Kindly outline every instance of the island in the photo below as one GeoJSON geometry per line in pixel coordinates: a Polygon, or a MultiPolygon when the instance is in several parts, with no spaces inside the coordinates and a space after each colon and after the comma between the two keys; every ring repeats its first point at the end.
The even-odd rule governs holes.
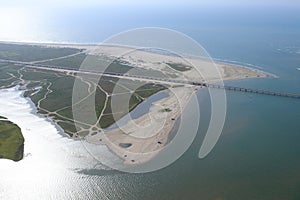
{"type": "Polygon", "coordinates": [[[20,129],[17,125],[9,121],[5,118],[0,116],[0,158],[9,159],[15,161],[19,161],[23,158],[24,148],[24,138],[20,129]]]}
{"type": "Polygon", "coordinates": [[[137,153],[157,152],[168,144],[170,132],[174,127],[184,108],[193,94],[201,89],[207,88],[208,83],[216,83],[217,87],[219,80],[232,80],[248,78],[260,78],[269,76],[264,72],[242,66],[219,62],[213,62],[207,59],[191,57],[182,57],[164,53],[155,52],[148,49],[136,49],[132,47],[109,45],[44,44],[0,43],[0,88],[6,88],[18,85],[20,90],[24,90],[24,97],[30,98],[37,108],[39,114],[49,119],[62,128],[65,133],[76,140],[83,140],[96,145],[105,145],[126,164],[139,164],[149,161],[155,154],[147,156],[137,156],[137,153]],[[124,123],[120,126],[115,126],[117,122],[136,109],[139,105],[148,100],[155,95],[161,96],[150,104],[152,104],[148,111],[124,123]],[[219,74],[208,72],[212,66],[217,70],[219,74]],[[88,103],[95,101],[94,108],[87,108],[88,103]],[[81,86],[79,91],[74,91],[74,87],[77,83],[81,86]],[[95,111],[95,118],[88,116],[95,111]],[[74,92],[79,92],[78,96],[74,98],[74,92]],[[80,118],[76,117],[75,113],[80,113],[80,118]]]}

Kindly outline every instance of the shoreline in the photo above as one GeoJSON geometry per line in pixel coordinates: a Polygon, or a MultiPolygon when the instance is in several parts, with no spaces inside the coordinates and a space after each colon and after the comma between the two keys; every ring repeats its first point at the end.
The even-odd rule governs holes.
{"type": "Polygon", "coordinates": [[[9,88],[2,88],[5,89],[15,89],[15,91],[19,91],[21,92],[20,97],[24,98],[28,103],[30,105],[31,111],[30,113],[40,118],[41,119],[43,119],[48,122],[56,128],[57,132],[60,136],[65,137],[69,139],[73,138],[71,137],[66,133],[65,132],[61,127],[48,117],[46,117],[39,113],[38,110],[37,106],[34,103],[30,98],[31,97],[25,97],[24,94],[27,91],[25,90],[19,89],[19,85],[14,86],[9,88]]]}
{"type": "MultiPolygon", "coordinates": [[[[86,169],[97,164],[94,158],[86,148],[86,141],[69,137],[60,126],[48,118],[36,113],[37,108],[31,100],[23,96],[24,91],[16,90],[16,86],[10,88],[0,89],[0,101],[4,103],[0,103],[0,113],[1,119],[15,123],[21,130],[21,132],[25,140],[24,145],[24,154],[23,159],[18,162],[6,159],[0,159],[0,169],[13,168],[18,169],[22,168],[19,173],[22,173],[22,170],[32,170],[32,168],[47,170],[52,171],[57,167],[63,168],[66,167],[67,172],[73,173],[81,169],[86,169]]],[[[99,165],[99,169],[108,170],[106,166],[99,165]]],[[[102,147],[101,151],[108,153],[108,149],[102,147]]]]}
{"type": "Polygon", "coordinates": [[[195,87],[190,87],[188,88],[176,88],[164,90],[164,92],[168,92],[169,96],[154,102],[153,102],[149,112],[138,118],[134,119],[123,125],[109,131],[85,137],[86,141],[95,145],[103,145],[107,146],[109,150],[123,160],[125,165],[130,165],[143,164],[147,162],[157,155],[170,142],[169,138],[170,132],[175,132],[174,127],[180,118],[185,109],[186,105],[190,102],[190,98],[195,94],[195,87]],[[162,107],[167,104],[171,111],[169,112],[162,113],[162,107]]]}
{"type": "MultiPolygon", "coordinates": [[[[120,158],[123,159],[124,165],[134,165],[146,163],[158,154],[168,143],[169,136],[172,131],[176,121],[180,118],[182,113],[195,91],[201,89],[202,87],[183,85],[177,88],[173,87],[179,84],[170,84],[169,89],[173,90],[174,94],[169,93],[169,97],[163,99],[153,103],[153,106],[148,113],[127,123],[127,124],[104,133],[100,133],[93,135],[89,135],[85,137],[86,141],[95,145],[105,145],[115,154],[120,158]],[[161,113],[157,107],[166,107],[171,110],[166,118],[160,117],[161,113]],[[142,126],[148,125],[147,129],[142,126]],[[161,123],[164,119],[166,123],[161,123]]],[[[191,81],[196,81],[212,83],[216,83],[220,81],[233,80],[251,78],[264,78],[269,76],[265,73],[254,69],[236,65],[212,61],[209,59],[201,59],[197,57],[181,57],[170,55],[161,54],[157,52],[142,51],[144,49],[134,49],[130,47],[105,45],[104,46],[89,52],[91,55],[97,56],[101,55],[117,57],[121,55],[123,61],[130,63],[143,69],[154,69],[165,73],[167,63],[177,63],[182,66],[187,65],[192,67],[188,70],[180,71],[173,68],[171,71],[178,75],[175,80],[187,79],[191,81]]],[[[170,69],[173,67],[169,66],[170,69]]]]}
{"type": "Polygon", "coordinates": [[[52,120],[51,119],[51,118],[43,116],[42,114],[38,113],[38,109],[32,100],[28,97],[24,97],[24,93],[22,93],[22,97],[28,100],[29,105],[30,103],[31,109],[32,109],[31,114],[38,116],[40,118],[44,119],[56,128],[57,132],[59,135],[68,139],[72,139],[76,140],[76,139],[71,137],[66,133],[65,132],[59,125],[52,120]]]}
{"type": "MultiPolygon", "coordinates": [[[[69,48],[82,49],[80,48],[87,47],[94,48],[100,46],[114,46],[122,48],[126,48],[137,49],[133,46],[129,46],[112,44],[98,43],[86,43],[66,42],[51,42],[53,41],[45,42],[29,42],[23,41],[25,42],[19,41],[16,42],[12,41],[0,41],[0,43],[5,44],[26,45],[39,46],[46,47],[65,48],[69,48]]],[[[238,61],[223,59],[211,57],[209,59],[215,63],[221,63],[244,68],[257,71],[257,72],[266,74],[271,77],[273,78],[277,78],[280,77],[270,72],[265,71],[260,67],[254,64],[249,63],[245,63],[238,61]]],[[[201,59],[201,57],[190,55],[179,55],[179,57],[186,58],[190,58],[201,59]]],[[[153,51],[148,51],[155,54],[162,55],[161,53],[153,51]]],[[[147,53],[147,50],[143,50],[143,48],[137,48],[138,50],[146,51],[147,53]]],[[[171,54],[167,56],[175,56],[171,54]]],[[[297,68],[299,71],[300,69],[297,68]]],[[[206,59],[208,58],[203,58],[206,59]]]]}
{"type": "MultiPolygon", "coordinates": [[[[134,164],[142,164],[149,161],[167,145],[169,138],[175,124],[193,95],[203,87],[197,86],[185,85],[181,85],[177,83],[170,83],[168,90],[170,96],[152,103],[154,104],[147,113],[136,119],[130,121],[121,127],[118,127],[103,134],[98,132],[95,136],[90,132],[83,140],[93,145],[104,145],[114,154],[124,161],[124,164],[130,165],[134,164]]],[[[154,69],[163,73],[176,75],[174,80],[178,80],[187,79],[191,81],[197,81],[211,83],[222,81],[249,79],[250,78],[264,78],[269,77],[267,73],[243,66],[215,61],[210,58],[188,57],[180,57],[172,55],[166,55],[158,52],[146,51],[142,48],[137,49],[132,47],[111,45],[104,44],[102,48],[94,48],[102,45],[87,46],[87,45],[80,46],[75,44],[68,44],[64,45],[60,44],[31,44],[27,43],[27,45],[33,45],[50,47],[65,48],[86,49],[86,54],[97,56],[105,56],[118,57],[122,56],[122,60],[140,68],[146,70],[154,69]],[[176,64],[182,68],[184,66],[189,66],[189,70],[178,70],[170,65],[176,64]]],[[[57,131],[62,137],[68,136],[63,129],[49,118],[44,118],[55,127],[57,131]]],[[[31,111],[38,114],[38,109],[32,101],[29,101],[34,110],[31,111]]],[[[19,43],[21,46],[25,43],[19,43]]]]}

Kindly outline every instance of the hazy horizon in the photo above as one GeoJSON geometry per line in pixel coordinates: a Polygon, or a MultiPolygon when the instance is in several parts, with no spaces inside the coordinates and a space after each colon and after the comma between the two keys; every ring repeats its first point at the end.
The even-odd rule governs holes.
{"type": "Polygon", "coordinates": [[[182,3],[178,1],[164,1],[163,3],[158,1],[145,1],[141,2],[133,1],[122,1],[121,3],[116,1],[97,1],[93,0],[72,2],[68,0],[62,1],[41,2],[34,0],[24,2],[24,1],[17,0],[12,2],[3,2],[0,11],[0,26],[2,30],[0,34],[0,41],[57,42],[95,42],[94,38],[98,37],[96,42],[100,42],[110,36],[129,29],[144,27],[160,27],[174,29],[190,35],[190,30],[211,29],[215,27],[234,28],[238,25],[241,28],[261,27],[265,29],[271,28],[275,25],[279,25],[299,30],[300,24],[300,17],[298,13],[298,8],[300,5],[297,1],[279,1],[275,2],[267,1],[238,1],[240,2],[228,1],[224,2],[219,0],[209,1],[189,1],[182,3]],[[66,29],[72,33],[71,35],[61,29],[66,29]]]}

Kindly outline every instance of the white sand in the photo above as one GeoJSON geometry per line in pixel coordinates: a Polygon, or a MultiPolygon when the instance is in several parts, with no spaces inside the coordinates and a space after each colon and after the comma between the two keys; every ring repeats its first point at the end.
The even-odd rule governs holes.
{"type": "MultiPolygon", "coordinates": [[[[191,96],[195,91],[202,88],[192,86],[182,86],[184,87],[174,88],[169,92],[170,96],[154,103],[149,113],[142,116],[129,122],[125,125],[105,133],[105,134],[100,133],[95,135],[90,135],[86,137],[87,141],[93,144],[100,145],[105,145],[114,153],[124,160],[124,164],[140,164],[148,161],[156,155],[166,145],[169,134],[174,126],[175,120],[179,118],[184,108],[188,102],[191,96]],[[161,112],[161,108],[168,108],[172,111],[165,113],[161,112]],[[124,148],[123,144],[132,146],[124,148]]],[[[240,66],[218,62],[214,63],[208,60],[204,59],[186,57],[184,58],[138,50],[134,50],[128,47],[110,46],[102,46],[95,49],[90,48],[88,52],[94,55],[102,55],[114,57],[119,57],[124,61],[128,62],[133,65],[145,69],[154,69],[161,72],[176,74],[178,80],[186,80],[211,83],[221,82],[221,80],[231,80],[247,78],[267,77],[265,73],[240,66]],[[179,72],[167,66],[166,63],[180,63],[194,67],[190,71],[179,72]]]]}
{"type": "MultiPolygon", "coordinates": [[[[149,113],[134,120],[117,129],[110,131],[105,134],[99,134],[92,136],[87,136],[86,139],[94,147],[106,146],[127,164],[136,164],[146,162],[154,156],[163,148],[167,141],[169,134],[175,123],[175,119],[179,117],[194,91],[200,89],[199,87],[186,86],[172,89],[170,96],[159,101],[152,107],[149,113]],[[133,145],[127,148],[119,147],[123,143],[127,143],[133,145]],[[169,108],[172,112],[161,112],[161,108],[169,108]],[[153,151],[146,158],[142,153],[148,153],[153,151]]],[[[85,49],[88,54],[121,58],[121,60],[129,63],[142,69],[153,69],[161,72],[168,76],[171,74],[178,76],[173,79],[212,83],[219,82],[221,77],[222,80],[230,80],[247,78],[266,77],[267,75],[263,72],[235,65],[218,62],[214,63],[208,60],[188,57],[184,58],[133,49],[128,47],[112,46],[101,46],[101,47],[85,45],[56,45],[46,44],[47,46],[60,47],[68,47],[85,49]],[[186,65],[193,66],[191,70],[179,72],[170,67],[165,63],[178,63],[186,65]]],[[[0,115],[4,116],[21,127],[26,140],[26,135],[32,132],[41,137],[40,131],[44,129],[45,135],[49,134],[50,138],[54,137],[55,141],[60,137],[54,125],[45,120],[40,118],[35,115],[31,116],[25,115],[18,118],[15,113],[22,114],[28,113],[28,109],[32,109],[28,103],[25,113],[19,111],[24,108],[15,107],[16,111],[11,110],[5,112],[6,109],[0,111],[0,115]],[[39,122],[37,126],[26,128],[28,124],[32,124],[31,119],[39,122]],[[46,123],[49,125],[42,125],[46,123]]],[[[34,148],[38,145],[48,145],[35,141],[26,141],[26,147],[34,148]]],[[[25,154],[36,152],[42,158],[47,152],[25,148],[25,154]]],[[[65,138],[61,138],[60,148],[64,147],[63,143],[70,142],[65,138]]],[[[53,156],[52,152],[49,156],[53,156]]]]}

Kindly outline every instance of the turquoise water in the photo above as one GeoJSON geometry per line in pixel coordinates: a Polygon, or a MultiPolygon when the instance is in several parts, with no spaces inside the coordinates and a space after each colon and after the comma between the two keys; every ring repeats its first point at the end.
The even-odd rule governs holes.
{"type": "MultiPolygon", "coordinates": [[[[209,113],[205,104],[201,105],[202,114],[201,128],[195,141],[190,149],[185,153],[183,157],[167,168],[154,173],[137,175],[121,174],[104,175],[122,183],[114,188],[122,199],[225,199],[236,200],[247,199],[251,200],[256,199],[300,199],[300,144],[300,101],[296,99],[280,98],[268,96],[231,92],[227,92],[228,104],[227,118],[221,138],[212,153],[205,159],[199,160],[197,156],[207,125],[209,113]]],[[[299,30],[281,28],[274,26],[269,29],[248,27],[244,28],[235,27],[235,29],[223,28],[210,29],[206,31],[194,31],[192,35],[211,53],[212,57],[252,64],[279,77],[275,79],[270,78],[235,81],[231,81],[226,84],[294,93],[300,93],[300,73],[297,69],[300,65],[300,54],[296,53],[300,49],[299,30]],[[290,52],[289,47],[296,47],[297,51],[290,52]],[[288,49],[284,52],[280,49],[288,49]]],[[[206,92],[201,92],[200,97],[205,102],[210,102],[206,92]]],[[[94,173],[96,178],[102,171],[94,173]]]]}
{"type": "MultiPolygon", "coordinates": [[[[97,183],[97,178],[102,179],[105,175],[105,179],[109,179],[108,185],[114,180],[119,183],[113,188],[122,199],[238,199],[299,199],[300,175],[300,161],[299,157],[300,151],[299,141],[300,137],[299,131],[300,107],[300,100],[231,92],[227,93],[228,101],[228,109],[226,123],[220,140],[210,155],[201,161],[197,157],[198,153],[208,121],[205,117],[201,123],[201,128],[195,141],[189,150],[177,161],[172,165],[160,171],[147,174],[134,175],[130,174],[120,174],[116,172],[102,175],[103,171],[87,171],[86,174],[94,174],[93,180],[97,183]]],[[[261,81],[253,80],[232,82],[229,84],[258,86],[260,84],[275,81],[266,79],[261,81]]],[[[206,108],[209,101],[207,94],[204,90],[200,95],[200,99],[204,101],[201,108],[206,108]]],[[[202,109],[202,116],[209,116],[209,110],[202,109]]]]}
{"type": "MultiPolygon", "coordinates": [[[[228,92],[228,109],[226,123],[221,138],[212,152],[207,158],[200,161],[197,157],[200,145],[207,126],[208,119],[204,117],[200,123],[201,127],[195,141],[189,150],[177,161],[172,165],[162,170],[153,173],[136,175],[130,174],[121,174],[117,172],[93,171],[85,171],[84,174],[93,175],[91,182],[97,184],[97,180],[106,179],[108,185],[113,184],[113,190],[121,199],[231,199],[300,199],[299,189],[300,185],[300,148],[299,144],[300,136],[300,127],[299,123],[300,115],[300,103],[298,99],[280,98],[269,96],[228,92]]],[[[255,79],[257,80],[234,81],[229,84],[256,87],[262,85],[276,84],[278,80],[270,79],[255,79]]],[[[199,95],[201,100],[202,116],[209,116],[209,102],[207,91],[202,91],[199,95]]],[[[282,90],[288,89],[279,83],[276,88],[282,90]]]]}
{"type": "MultiPolygon", "coordinates": [[[[300,101],[296,99],[285,98],[234,92],[227,92],[228,107],[226,123],[221,138],[210,155],[202,160],[197,158],[198,152],[207,127],[210,114],[209,105],[209,94],[205,91],[201,91],[199,95],[202,110],[201,115],[200,129],[197,138],[189,150],[177,161],[172,165],[162,170],[153,173],[136,175],[113,172],[102,175],[103,171],[86,171],[85,174],[93,175],[93,182],[97,185],[97,180],[103,178],[108,179],[108,185],[118,182],[119,184],[113,186],[113,191],[117,193],[119,198],[126,199],[227,199],[234,200],[247,199],[251,200],[256,199],[300,199],[300,161],[299,157],[300,153],[300,101]]],[[[232,58],[259,66],[264,70],[275,74],[280,78],[252,79],[226,82],[226,84],[231,85],[264,89],[294,93],[300,93],[300,73],[296,68],[299,64],[299,54],[282,52],[270,47],[266,48],[257,45],[258,53],[263,48],[265,53],[256,55],[260,60],[252,59],[253,55],[248,53],[249,49],[239,51],[238,54],[244,53],[241,59],[232,58]]]]}
{"type": "MultiPolygon", "coordinates": [[[[300,200],[300,101],[296,99],[283,98],[260,95],[231,92],[227,92],[228,103],[227,118],[221,138],[210,155],[201,161],[197,156],[202,140],[207,127],[210,114],[209,105],[209,97],[206,91],[199,92],[201,111],[200,129],[197,138],[189,150],[171,166],[156,172],[145,174],[126,174],[113,171],[83,169],[77,172],[83,176],[82,180],[71,184],[81,184],[82,192],[76,192],[73,198],[108,199],[196,199],[263,200],[268,199],[277,200],[300,200]]],[[[49,38],[36,38],[42,40],[76,42],[99,42],[112,34],[131,28],[146,26],[158,26],[176,29],[185,33],[197,40],[215,58],[252,64],[258,68],[276,75],[280,78],[253,79],[227,82],[226,84],[294,93],[300,93],[300,62],[300,24],[298,8],[266,8],[248,8],[228,9],[193,9],[183,12],[178,8],[167,13],[162,9],[158,9],[153,17],[154,8],[132,12],[128,9],[121,9],[111,14],[110,10],[97,13],[95,7],[80,12],[64,11],[64,15],[59,12],[54,20],[49,14],[48,26],[49,38]],[[65,18],[58,23],[53,22],[61,16],[65,18]],[[86,16],[82,18],[84,12],[86,16]]]]}

